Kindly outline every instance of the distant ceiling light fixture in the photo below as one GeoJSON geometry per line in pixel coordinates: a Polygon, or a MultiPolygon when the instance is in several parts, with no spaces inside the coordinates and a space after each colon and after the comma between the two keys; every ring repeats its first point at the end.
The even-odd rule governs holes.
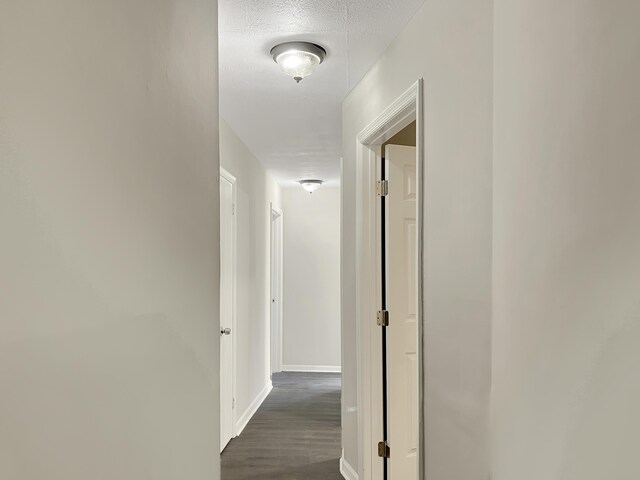
{"type": "Polygon", "coordinates": [[[276,45],[272,48],[270,52],[274,61],[278,64],[286,74],[292,77],[298,83],[305,77],[311,75],[314,71],[324,60],[326,56],[326,50],[319,45],[307,42],[287,42],[276,45]]]}
{"type": "Polygon", "coordinates": [[[302,187],[305,190],[311,194],[312,193],[319,188],[324,183],[320,180],[314,179],[306,179],[308,180],[303,180],[299,181],[299,183],[302,187]]]}

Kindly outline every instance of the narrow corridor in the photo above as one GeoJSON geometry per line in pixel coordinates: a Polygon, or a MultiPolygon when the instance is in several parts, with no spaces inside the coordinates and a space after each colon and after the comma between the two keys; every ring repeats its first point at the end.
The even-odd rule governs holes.
{"type": "Polygon", "coordinates": [[[339,460],[341,449],[340,407],[341,387],[340,374],[326,373],[278,373],[273,376],[273,390],[239,437],[232,440],[221,455],[222,480],[337,480],[342,479],[339,469],[339,460]]]}

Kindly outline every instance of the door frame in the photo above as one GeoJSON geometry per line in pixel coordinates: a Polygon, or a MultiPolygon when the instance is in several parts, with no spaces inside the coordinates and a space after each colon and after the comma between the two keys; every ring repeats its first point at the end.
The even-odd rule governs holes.
{"type": "Polygon", "coordinates": [[[237,190],[236,177],[222,167],[220,167],[220,176],[231,183],[232,187],[232,202],[233,206],[232,221],[232,312],[232,353],[231,357],[232,361],[232,394],[233,398],[232,419],[232,438],[237,437],[237,427],[236,423],[237,415],[237,409],[235,408],[237,403],[237,386],[236,375],[237,361],[236,357],[237,347],[237,343],[236,339],[237,335],[236,321],[237,315],[237,190]]]}
{"type": "Polygon", "coordinates": [[[274,373],[282,371],[283,363],[283,273],[284,269],[283,248],[283,224],[284,220],[283,211],[278,207],[270,202],[269,218],[270,228],[270,334],[270,376],[274,373]],[[273,300],[275,291],[277,291],[279,298],[277,315],[274,316],[273,300]],[[278,251],[278,265],[275,265],[276,261],[274,238],[276,232],[279,238],[278,251]],[[277,281],[278,283],[277,289],[274,288],[274,275],[278,269],[277,281]]]}
{"type": "Polygon", "coordinates": [[[375,324],[376,312],[380,307],[380,225],[378,221],[381,202],[376,202],[377,161],[381,156],[381,145],[415,120],[416,126],[417,209],[416,216],[417,237],[417,318],[418,340],[417,352],[418,372],[418,413],[419,419],[417,452],[418,480],[425,480],[425,468],[424,447],[425,442],[424,367],[424,292],[423,276],[424,258],[424,218],[425,160],[423,80],[421,77],[388,107],[372,122],[358,134],[356,141],[356,338],[358,383],[357,388],[359,464],[359,480],[376,480],[382,477],[382,463],[376,454],[378,441],[382,440],[381,417],[382,407],[380,398],[381,382],[381,331],[375,324]]]}

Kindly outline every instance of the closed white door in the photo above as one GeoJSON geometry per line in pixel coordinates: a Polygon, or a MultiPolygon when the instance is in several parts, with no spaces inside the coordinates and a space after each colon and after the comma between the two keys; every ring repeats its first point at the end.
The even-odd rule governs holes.
{"type": "Polygon", "coordinates": [[[234,291],[235,278],[234,265],[234,225],[233,182],[221,175],[220,182],[220,287],[220,433],[220,450],[222,451],[234,435],[234,403],[233,380],[233,339],[234,291]]]}
{"type": "Polygon", "coordinates": [[[412,480],[417,478],[418,405],[417,352],[417,242],[416,219],[416,147],[387,145],[385,151],[389,183],[387,245],[388,258],[387,277],[387,308],[391,317],[387,331],[388,367],[388,408],[390,460],[389,461],[390,480],[412,480]]]}
{"type": "Polygon", "coordinates": [[[271,220],[271,374],[282,371],[282,276],[283,261],[282,250],[283,245],[282,240],[282,224],[283,220],[282,211],[275,209],[272,205],[271,220]]]}

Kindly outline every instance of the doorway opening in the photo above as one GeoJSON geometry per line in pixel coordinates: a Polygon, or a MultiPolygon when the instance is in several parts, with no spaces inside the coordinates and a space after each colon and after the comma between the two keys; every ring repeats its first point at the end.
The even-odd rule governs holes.
{"type": "Polygon", "coordinates": [[[271,270],[270,274],[271,280],[270,312],[271,322],[271,353],[270,357],[271,369],[271,375],[282,371],[283,320],[283,297],[282,293],[283,289],[283,214],[282,210],[271,204],[270,210],[271,238],[271,270]]]}
{"type": "Polygon", "coordinates": [[[235,336],[236,326],[236,241],[237,232],[235,211],[236,197],[236,178],[221,167],[220,176],[220,452],[224,450],[230,440],[236,436],[236,411],[235,407],[236,387],[236,360],[235,356],[236,346],[235,336]]]}
{"type": "Polygon", "coordinates": [[[391,479],[424,480],[423,331],[423,289],[422,282],[424,158],[422,107],[422,80],[419,80],[358,135],[357,147],[357,283],[358,402],[359,413],[360,478],[364,480],[391,479]],[[370,321],[378,318],[377,325],[370,321]]]}

